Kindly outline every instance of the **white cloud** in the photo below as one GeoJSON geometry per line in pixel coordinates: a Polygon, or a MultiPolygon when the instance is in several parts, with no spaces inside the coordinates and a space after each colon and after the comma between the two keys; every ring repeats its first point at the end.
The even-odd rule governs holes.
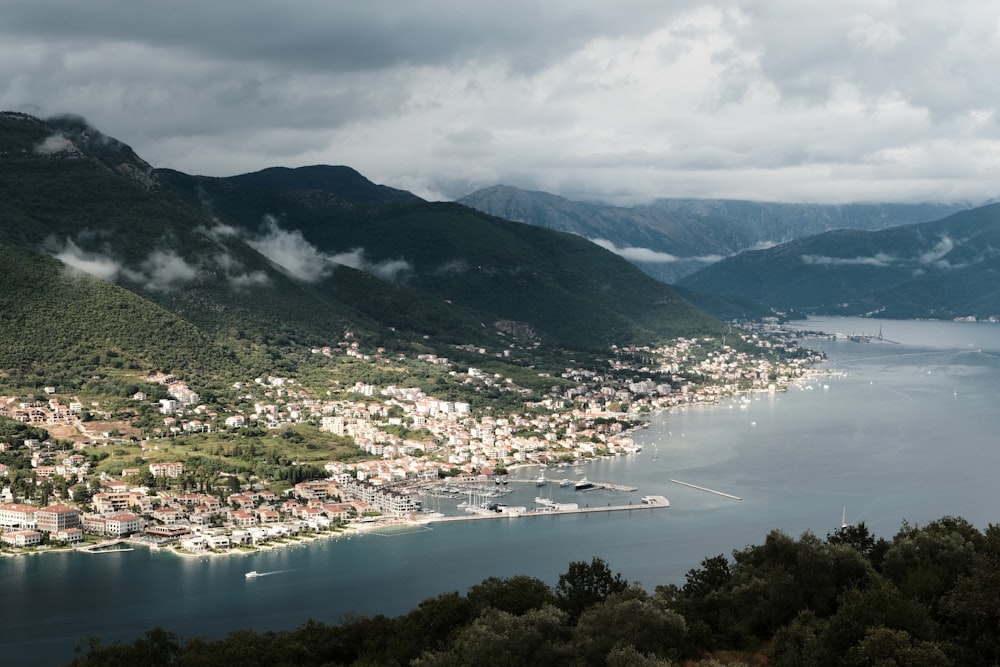
{"type": "Polygon", "coordinates": [[[52,155],[65,152],[74,153],[79,151],[71,141],[60,133],[56,133],[47,137],[39,144],[35,148],[36,152],[43,155],[52,155]]]}
{"type": "Polygon", "coordinates": [[[711,255],[684,257],[679,257],[671,254],[640,247],[618,247],[614,242],[604,239],[591,239],[592,242],[632,262],[647,263],[672,263],[680,261],[694,261],[704,263],[713,263],[725,258],[721,255],[711,255]]]}
{"type": "Polygon", "coordinates": [[[372,262],[365,258],[364,248],[356,248],[346,252],[329,255],[321,251],[305,239],[299,230],[288,231],[281,229],[273,216],[265,216],[264,233],[260,236],[248,240],[249,244],[293,276],[307,282],[316,282],[329,276],[338,264],[347,266],[369,273],[389,282],[398,282],[405,279],[406,275],[414,270],[412,265],[402,258],[372,262]]]}
{"type": "Polygon", "coordinates": [[[74,269],[85,272],[103,280],[113,281],[122,269],[121,264],[112,258],[100,253],[88,252],[81,249],[71,240],[67,239],[63,248],[55,252],[51,255],[74,269]]]}
{"type": "Polygon", "coordinates": [[[196,279],[199,273],[197,268],[189,264],[173,250],[153,250],[140,265],[140,270],[122,268],[122,274],[130,280],[141,284],[146,289],[153,291],[171,291],[179,288],[185,283],[196,279]]]}
{"type": "Polygon", "coordinates": [[[287,231],[280,228],[275,217],[266,216],[264,234],[247,242],[262,254],[294,277],[307,282],[316,282],[330,275],[334,268],[334,262],[306,240],[298,230],[287,231]]]}
{"type": "Polygon", "coordinates": [[[947,254],[951,252],[955,244],[948,236],[944,236],[939,241],[932,249],[919,256],[918,261],[923,264],[938,264],[947,254]]]}
{"type": "Polygon", "coordinates": [[[621,248],[611,241],[604,239],[592,239],[592,242],[630,261],[636,262],[653,263],[672,263],[680,260],[677,256],[644,248],[632,247],[621,248]]]}

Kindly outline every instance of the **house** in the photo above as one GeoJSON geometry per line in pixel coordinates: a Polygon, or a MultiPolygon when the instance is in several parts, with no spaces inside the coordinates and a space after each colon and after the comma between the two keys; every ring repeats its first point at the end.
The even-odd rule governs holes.
{"type": "Polygon", "coordinates": [[[176,508],[168,507],[162,507],[151,511],[152,518],[161,523],[167,525],[171,525],[180,521],[183,517],[182,511],[176,508]]]}
{"type": "Polygon", "coordinates": [[[275,523],[281,520],[278,512],[274,510],[262,509],[258,509],[256,512],[257,517],[262,524],[269,523],[275,523]]]}
{"type": "Polygon", "coordinates": [[[184,538],[180,540],[180,545],[183,549],[194,552],[205,551],[209,549],[209,539],[202,535],[192,535],[192,536],[184,538]]]}
{"type": "Polygon", "coordinates": [[[256,519],[253,514],[244,510],[233,510],[229,512],[229,520],[235,525],[241,527],[250,527],[256,525],[256,519]]]}

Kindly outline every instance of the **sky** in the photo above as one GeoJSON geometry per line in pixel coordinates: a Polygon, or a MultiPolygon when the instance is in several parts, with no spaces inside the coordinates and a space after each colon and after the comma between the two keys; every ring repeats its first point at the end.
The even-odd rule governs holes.
{"type": "Polygon", "coordinates": [[[434,200],[449,200],[497,183],[550,192],[574,199],[628,205],[665,197],[727,198],[795,202],[984,202],[1000,196],[1000,12],[990,0],[709,0],[536,1],[475,2],[468,0],[86,0],[0,0],[0,108],[43,116],[79,114],[101,131],[126,143],[151,164],[200,175],[227,176],[275,166],[348,165],[374,181],[434,200]]]}

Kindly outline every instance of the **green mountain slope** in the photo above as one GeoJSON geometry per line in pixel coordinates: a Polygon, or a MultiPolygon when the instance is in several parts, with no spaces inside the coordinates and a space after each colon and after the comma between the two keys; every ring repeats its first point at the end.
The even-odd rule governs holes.
{"type": "MultiPolygon", "coordinates": [[[[162,173],[164,185],[192,203],[201,202],[213,215],[257,238],[256,247],[275,245],[280,238],[290,244],[289,231],[324,256],[344,261],[400,285],[475,313],[491,329],[497,320],[522,322],[542,338],[559,345],[590,348],[714,330],[719,324],[621,258],[576,236],[495,218],[456,204],[381,200],[374,206],[347,205],[342,190],[316,191],[317,182],[336,180],[321,178],[322,170],[338,171],[344,168],[312,167],[298,170],[275,172],[276,184],[267,183],[268,171],[255,174],[253,191],[241,187],[244,177],[213,179],[162,173]],[[302,184],[297,188],[289,177],[301,172],[302,184]]],[[[377,195],[379,186],[372,184],[360,196],[377,195]]],[[[316,286],[329,293],[336,287],[326,281],[316,286]]]]}
{"type": "Polygon", "coordinates": [[[112,283],[67,267],[55,259],[12,246],[0,245],[0,309],[5,324],[0,327],[0,365],[16,384],[29,386],[40,383],[56,384],[65,378],[85,377],[102,369],[120,369],[134,371],[152,369],[189,375],[224,376],[239,364],[232,351],[218,345],[196,327],[148,301],[112,283]]]}
{"type": "Polygon", "coordinates": [[[803,239],[762,251],[743,253],[686,277],[679,284],[688,289],[752,299],[778,309],[795,309],[810,312],[862,315],[878,313],[885,317],[990,318],[1000,314],[1000,205],[990,205],[961,212],[938,221],[869,232],[841,230],[803,239]]]}

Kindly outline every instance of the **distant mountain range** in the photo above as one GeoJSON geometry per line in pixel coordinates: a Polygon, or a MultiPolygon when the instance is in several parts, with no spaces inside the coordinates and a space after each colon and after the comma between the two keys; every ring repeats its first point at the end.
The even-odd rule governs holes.
{"type": "Polygon", "coordinates": [[[968,207],[963,205],[927,204],[856,204],[838,205],[792,204],[723,200],[683,199],[663,199],[650,204],[624,208],[569,200],[548,193],[528,191],[502,185],[480,190],[461,198],[457,202],[496,216],[579,235],[597,242],[631,261],[658,280],[671,283],[719,260],[747,250],[759,249],[837,229],[878,230],[900,225],[939,219],[968,207]]]}
{"type": "Polygon", "coordinates": [[[428,349],[462,343],[503,347],[514,345],[589,350],[719,330],[720,323],[618,256],[579,237],[490,216],[455,203],[429,203],[409,193],[375,184],[348,167],[275,168],[228,178],[199,177],[152,167],[125,145],[73,116],[50,119],[0,112],[0,261],[0,368],[39,373],[70,359],[84,367],[177,368],[178,364],[201,367],[256,359],[266,365],[274,350],[335,342],[349,332],[370,342],[396,348],[418,345],[428,349]]]}
{"type": "Polygon", "coordinates": [[[728,295],[730,305],[734,298],[758,302],[775,309],[828,314],[862,315],[898,318],[995,318],[1000,316],[1000,203],[963,211],[933,222],[901,226],[874,232],[851,230],[833,231],[759,251],[747,252],[716,263],[682,279],[678,286],[699,292],[728,295]]]}

